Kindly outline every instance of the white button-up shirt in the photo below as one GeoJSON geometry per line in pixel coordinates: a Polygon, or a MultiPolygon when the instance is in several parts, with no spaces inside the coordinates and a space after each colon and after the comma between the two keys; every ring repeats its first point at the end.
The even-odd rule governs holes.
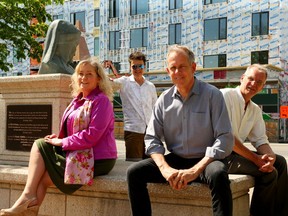
{"type": "Polygon", "coordinates": [[[223,94],[226,104],[233,132],[234,135],[243,142],[248,138],[252,145],[256,148],[263,144],[269,143],[266,133],[265,123],[262,116],[262,111],[257,104],[250,100],[245,112],[245,101],[242,95],[239,86],[236,88],[230,88],[220,89],[223,94]]]}
{"type": "Polygon", "coordinates": [[[122,106],[124,117],[124,130],[127,131],[139,133],[145,133],[145,131],[151,116],[153,107],[157,99],[157,95],[156,90],[154,84],[144,78],[144,83],[140,86],[135,80],[133,75],[129,76],[130,77],[124,76],[120,78],[112,80],[121,84],[120,93],[120,97],[122,102],[122,106]]]}

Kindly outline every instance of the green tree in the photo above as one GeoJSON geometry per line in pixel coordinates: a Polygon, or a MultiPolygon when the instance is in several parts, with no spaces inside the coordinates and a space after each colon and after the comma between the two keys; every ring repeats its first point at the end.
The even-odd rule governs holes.
{"type": "Polygon", "coordinates": [[[19,60],[24,59],[28,56],[35,59],[39,61],[42,55],[42,48],[37,39],[37,37],[44,37],[49,26],[44,22],[48,21],[52,21],[51,15],[46,12],[45,7],[46,5],[57,4],[63,4],[64,0],[5,0],[0,2],[0,69],[4,71],[8,71],[13,65],[7,62],[7,57],[9,54],[9,48],[13,48],[14,52],[14,56],[19,60]],[[31,24],[32,19],[36,19],[38,22],[35,24],[31,24]]]}

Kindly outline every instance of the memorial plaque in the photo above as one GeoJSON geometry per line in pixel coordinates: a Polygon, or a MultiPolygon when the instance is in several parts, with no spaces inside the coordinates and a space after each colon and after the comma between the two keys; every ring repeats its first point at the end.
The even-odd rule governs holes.
{"type": "Polygon", "coordinates": [[[7,114],[6,137],[6,150],[23,151],[30,151],[33,143],[35,139],[41,138],[51,133],[52,127],[52,105],[7,105],[7,114]]]}

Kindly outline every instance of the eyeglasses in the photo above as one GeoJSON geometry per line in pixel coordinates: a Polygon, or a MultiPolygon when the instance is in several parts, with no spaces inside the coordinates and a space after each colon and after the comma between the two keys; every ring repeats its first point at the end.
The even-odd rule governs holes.
{"type": "Polygon", "coordinates": [[[132,69],[134,70],[139,69],[144,69],[144,64],[139,64],[141,65],[132,65],[132,69]]]}

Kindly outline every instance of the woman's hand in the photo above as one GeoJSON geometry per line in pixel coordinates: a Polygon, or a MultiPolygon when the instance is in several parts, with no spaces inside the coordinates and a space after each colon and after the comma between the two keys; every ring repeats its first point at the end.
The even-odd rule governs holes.
{"type": "Polygon", "coordinates": [[[52,135],[48,135],[44,137],[44,139],[49,138],[49,139],[56,138],[57,138],[57,135],[55,134],[50,134],[52,135]]]}
{"type": "Polygon", "coordinates": [[[52,145],[57,146],[62,146],[62,139],[56,138],[50,138],[46,136],[44,139],[45,141],[46,142],[52,145]]]}

